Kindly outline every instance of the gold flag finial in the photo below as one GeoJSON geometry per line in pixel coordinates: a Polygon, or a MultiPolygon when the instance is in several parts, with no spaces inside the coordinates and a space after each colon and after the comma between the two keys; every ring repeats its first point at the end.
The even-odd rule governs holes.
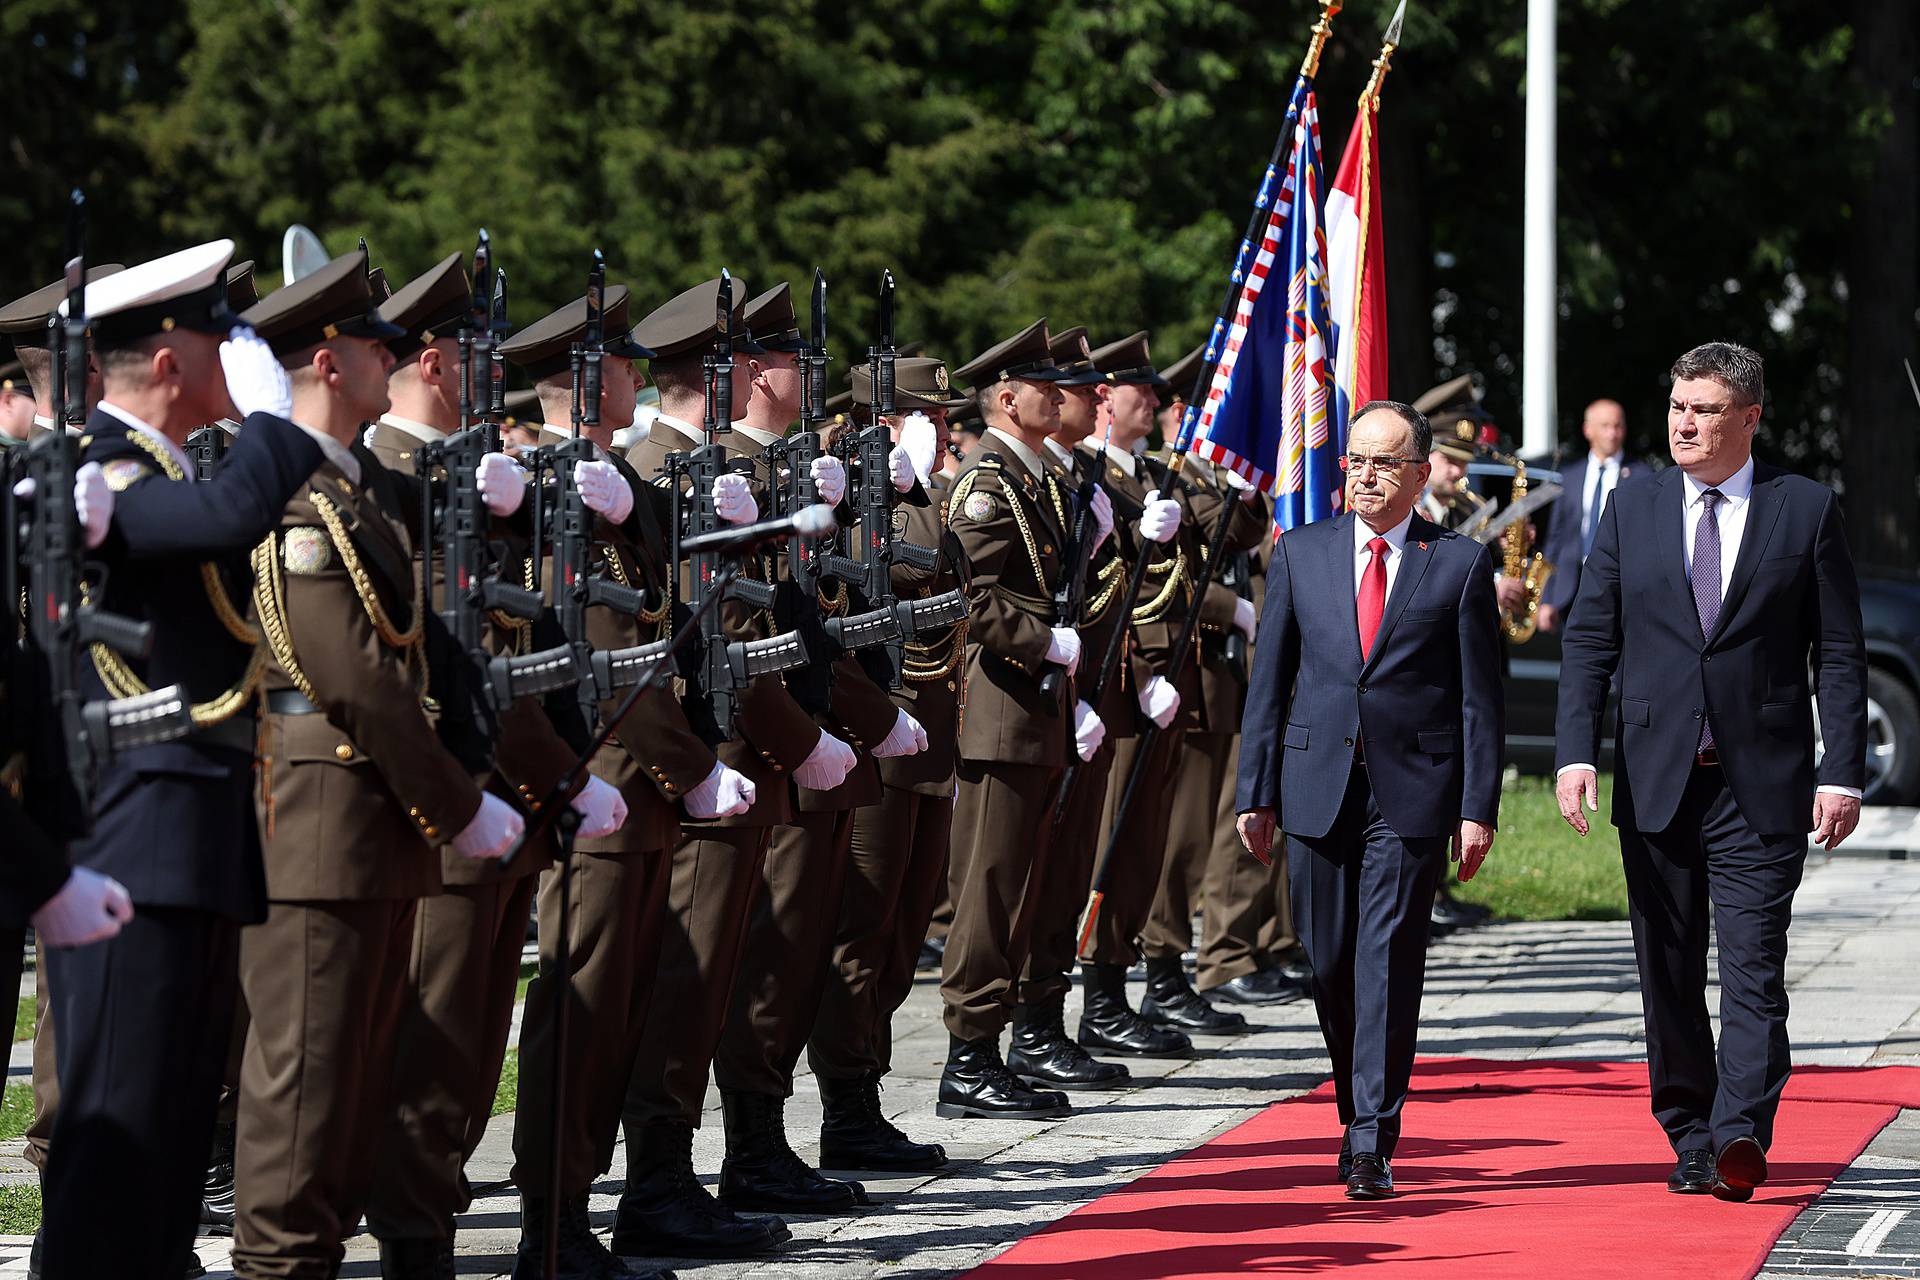
{"type": "Polygon", "coordinates": [[[1320,0],[1322,13],[1311,30],[1310,46],[1302,65],[1300,74],[1310,80],[1317,76],[1320,60],[1331,31],[1331,19],[1342,10],[1344,0],[1320,0]]]}
{"type": "Polygon", "coordinates": [[[1377,110],[1381,85],[1390,66],[1391,57],[1400,44],[1406,10],[1407,0],[1401,0],[1387,29],[1379,55],[1372,64],[1372,71],[1367,85],[1360,98],[1361,107],[1371,110],[1377,110]]]}

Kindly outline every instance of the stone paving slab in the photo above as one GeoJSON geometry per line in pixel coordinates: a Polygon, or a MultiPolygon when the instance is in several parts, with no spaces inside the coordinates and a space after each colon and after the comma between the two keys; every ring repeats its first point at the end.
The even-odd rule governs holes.
{"type": "MultiPolygon", "coordinates": [[[[932,1115],[944,1038],[932,976],[923,975],[898,1022],[897,1069],[882,1098],[889,1116],[915,1137],[945,1143],[955,1162],[942,1176],[869,1181],[874,1207],[842,1218],[790,1218],[796,1240],[781,1254],[748,1261],[664,1261],[695,1280],[859,1280],[960,1275],[1034,1230],[1220,1133],[1270,1104],[1314,1087],[1329,1070],[1309,1002],[1249,1011],[1248,1034],[1204,1040],[1196,1058],[1130,1062],[1141,1084],[1129,1091],[1075,1096],[1076,1115],[1059,1122],[952,1121],[932,1115]]],[[[1630,933],[1624,922],[1493,925],[1448,938],[1433,950],[1422,1018],[1422,1053],[1503,1058],[1629,1059],[1645,1056],[1630,933]]],[[[1813,861],[1798,899],[1789,970],[1796,1060],[1834,1064],[1920,1062],[1920,865],[1907,861],[1845,857],[1813,861]]],[[[1907,1113],[1793,1226],[1768,1264],[1767,1277],[1920,1275],[1920,1113],[1907,1113]]],[[[461,1223],[459,1275],[501,1277],[509,1271],[518,1230],[517,1201],[508,1184],[511,1117],[500,1117],[469,1167],[478,1198],[461,1223]]],[[[788,1130],[803,1158],[813,1157],[821,1108],[810,1078],[802,1077],[788,1109],[788,1130]]],[[[709,1094],[707,1119],[695,1143],[695,1164],[712,1185],[721,1148],[717,1095],[709,1094]]],[[[595,1225],[609,1232],[624,1172],[620,1154],[590,1202],[595,1225]]],[[[376,1246],[364,1235],[349,1242],[344,1277],[378,1275],[376,1246]]],[[[0,1239],[0,1277],[24,1274],[24,1242],[0,1239]]],[[[202,1240],[200,1252],[213,1277],[228,1276],[226,1241],[202,1240]]]]}

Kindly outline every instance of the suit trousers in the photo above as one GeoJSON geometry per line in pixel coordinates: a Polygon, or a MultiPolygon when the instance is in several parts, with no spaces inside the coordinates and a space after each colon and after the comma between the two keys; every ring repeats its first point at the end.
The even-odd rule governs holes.
{"type": "Polygon", "coordinates": [[[641,1126],[660,1124],[699,1126],[709,1074],[722,1034],[743,948],[773,830],[765,827],[689,827],[671,856],[669,887],[653,995],[629,1072],[621,1118],[630,1135],[641,1126]]]}
{"type": "Polygon", "coordinates": [[[918,955],[937,898],[945,893],[945,867],[954,806],[951,798],[886,786],[878,803],[854,810],[846,877],[843,882],[828,976],[808,1043],[808,1060],[817,1077],[853,1081],[891,1070],[891,1019],[912,990],[918,955]]]}
{"type": "Polygon", "coordinates": [[[942,994],[945,1026],[961,1040],[996,1040],[1009,1022],[1018,982],[1025,966],[1037,915],[1036,876],[1049,857],[1050,808],[1061,777],[1060,768],[1012,762],[962,760],[955,806],[948,881],[955,911],[943,962],[942,994]]]}
{"type": "MultiPolygon", "coordinates": [[[[417,899],[272,902],[267,922],[245,930],[241,946],[241,977],[251,1019],[241,1077],[236,1164],[235,1275],[242,1277],[333,1277],[367,1203],[377,1158],[387,1132],[395,1049],[408,991],[417,899]]],[[[215,1039],[224,1053],[224,1033],[215,1039]]]]}
{"type": "Polygon", "coordinates": [[[1327,836],[1308,840],[1289,834],[1287,848],[1301,938],[1312,967],[1316,1011],[1331,1058],[1338,1110],[1355,1153],[1373,1152],[1390,1159],[1397,1141],[1414,1058],[1434,887],[1446,860],[1446,837],[1403,840],[1382,819],[1365,766],[1356,763],[1337,818],[1327,836]]]}
{"type": "Polygon", "coordinates": [[[797,812],[789,824],[775,830],[761,870],[761,887],[754,903],[713,1068],[715,1084],[723,1091],[790,1097],[794,1072],[817,1018],[828,980],[856,810],[797,812]]]}
{"type": "MultiPolygon", "coordinates": [[[[570,995],[560,1131],[563,1138],[560,1189],[562,1196],[584,1194],[610,1162],[619,1126],[619,1109],[628,1071],[651,1007],[671,873],[669,851],[615,855],[576,852],[571,859],[568,965],[570,995]]],[[[512,1181],[527,1195],[545,1196],[552,1166],[554,1069],[560,965],[560,883],[556,867],[541,872],[538,893],[539,970],[529,985],[520,1038],[512,1181]]]]}
{"type": "Polygon", "coordinates": [[[1116,745],[1101,821],[1100,846],[1103,853],[1110,841],[1122,796],[1144,750],[1145,760],[1136,791],[1110,861],[1101,910],[1086,959],[1098,963],[1130,966],[1140,957],[1139,938],[1146,925],[1168,856],[1168,834],[1173,790],[1166,782],[1172,777],[1183,734],[1176,730],[1120,740],[1116,745]]]}
{"type": "Polygon", "coordinates": [[[1719,1148],[1743,1135],[1770,1146],[1775,1112],[1790,1070],[1785,963],[1793,895],[1801,880],[1807,848],[1807,834],[1766,835],[1754,832],[1739,812],[1720,768],[1694,767],[1673,822],[1662,832],[1620,831],[1647,1032],[1652,1109],[1676,1151],[1719,1148]],[[1721,988],[1721,1028],[1717,1056],[1705,998],[1710,905],[1721,988]]]}
{"type": "Polygon", "coordinates": [[[1019,1003],[1036,1005],[1065,994],[1070,988],[1079,945],[1079,922],[1086,904],[1101,833],[1100,822],[1112,777],[1113,745],[1104,741],[1099,751],[1076,771],[1062,821],[1051,827],[1052,839],[1045,862],[1037,868],[1036,905],[1031,943],[1018,994],[1019,1003]]]}
{"type": "Polygon", "coordinates": [[[200,910],[142,905],[115,938],[85,947],[47,950],[61,1073],[60,1100],[46,1172],[43,1275],[50,1280],[94,1280],[109,1276],[178,1276],[187,1264],[195,1232],[238,984],[239,926],[231,919],[200,910]]]}
{"type": "Polygon", "coordinates": [[[441,895],[421,900],[415,919],[407,994],[394,1051],[390,1103],[367,1206],[368,1229],[378,1238],[453,1240],[455,1217],[472,1203],[463,1169],[485,1130],[503,1064],[516,996],[519,965],[536,878],[527,874],[510,880],[446,887],[441,895]]]}

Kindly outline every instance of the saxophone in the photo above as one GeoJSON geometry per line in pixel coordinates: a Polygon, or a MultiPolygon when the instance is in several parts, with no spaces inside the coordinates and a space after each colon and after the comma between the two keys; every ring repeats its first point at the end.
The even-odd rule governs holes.
{"type": "MultiPolygon", "coordinates": [[[[1504,576],[1522,582],[1526,592],[1523,606],[1515,612],[1502,608],[1501,624],[1503,632],[1510,643],[1521,644],[1532,638],[1537,629],[1536,615],[1543,591],[1554,567],[1542,554],[1533,550],[1535,536],[1529,520],[1521,519],[1512,522],[1501,535],[1502,540],[1504,576]]],[[[1529,486],[1525,463],[1518,458],[1495,454],[1498,459],[1509,463],[1515,468],[1510,502],[1517,503],[1526,496],[1529,486]]]]}

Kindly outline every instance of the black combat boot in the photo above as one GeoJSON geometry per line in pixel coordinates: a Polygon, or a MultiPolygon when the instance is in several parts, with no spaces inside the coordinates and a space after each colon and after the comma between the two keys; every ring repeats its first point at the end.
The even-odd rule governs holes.
{"type": "Polygon", "coordinates": [[[1134,1056],[1157,1057],[1190,1057],[1192,1044],[1184,1033],[1147,1022],[1127,1004],[1125,990],[1126,969],[1123,965],[1090,963],[1082,965],[1084,1006],[1077,1038],[1081,1045],[1091,1050],[1134,1056]]]}
{"type": "Polygon", "coordinates": [[[712,1257],[750,1257],[772,1252],[791,1238],[791,1232],[779,1218],[743,1218],[714,1199],[694,1174],[691,1157],[692,1129],[686,1124],[665,1124],[632,1128],[627,1131],[628,1168],[626,1185],[619,1203],[611,1247],[618,1256],[712,1257]]]}
{"type": "Polygon", "coordinates": [[[1050,1119],[1071,1115],[1071,1108],[1064,1093],[1032,1089],[1014,1076],[1000,1058],[995,1040],[966,1041],[952,1037],[949,1057],[940,1082],[936,1115],[945,1118],[999,1118],[1050,1119]]]}
{"type": "Polygon", "coordinates": [[[381,1280],[456,1280],[453,1242],[421,1238],[379,1239],[381,1280]]]}
{"type": "Polygon", "coordinates": [[[860,1184],[827,1179],[794,1154],[784,1133],[784,1097],[760,1093],[722,1092],[726,1153],[719,1180],[719,1200],[730,1208],[829,1215],[870,1202],[860,1184]]]}
{"type": "Polygon", "coordinates": [[[1217,1009],[1189,985],[1181,958],[1176,956],[1163,958],[1148,957],[1146,993],[1139,1013],[1147,1021],[1193,1033],[1216,1035],[1238,1034],[1249,1029],[1246,1018],[1238,1013],[1217,1009]]]}
{"type": "Polygon", "coordinates": [[[903,1172],[924,1172],[944,1168],[948,1161],[942,1146],[913,1141],[886,1119],[880,1104],[880,1074],[876,1071],[856,1080],[836,1080],[816,1075],[823,1105],[823,1117],[820,1135],[820,1161],[823,1168],[903,1172]]]}
{"type": "Polygon", "coordinates": [[[210,1162],[203,1189],[200,1221],[207,1235],[232,1236],[234,1228],[235,1202],[235,1151],[236,1125],[232,1121],[216,1124],[210,1162]]]}
{"type": "MultiPolygon", "coordinates": [[[[637,1275],[593,1236],[586,1212],[586,1195],[563,1198],[558,1221],[557,1280],[633,1280],[637,1275]]],[[[549,1200],[522,1192],[522,1234],[510,1280],[544,1280],[549,1200]]],[[[383,1277],[392,1274],[385,1272],[386,1246],[382,1243],[383,1277]]],[[[421,1273],[439,1279],[438,1273],[421,1273]]]]}
{"type": "Polygon", "coordinates": [[[1006,1060],[1009,1071],[1030,1084],[1072,1091],[1125,1088],[1132,1083],[1130,1070],[1123,1065],[1098,1061],[1064,1032],[1064,992],[1039,1003],[1017,1005],[1012,1032],[1011,1049],[1006,1060]]]}

